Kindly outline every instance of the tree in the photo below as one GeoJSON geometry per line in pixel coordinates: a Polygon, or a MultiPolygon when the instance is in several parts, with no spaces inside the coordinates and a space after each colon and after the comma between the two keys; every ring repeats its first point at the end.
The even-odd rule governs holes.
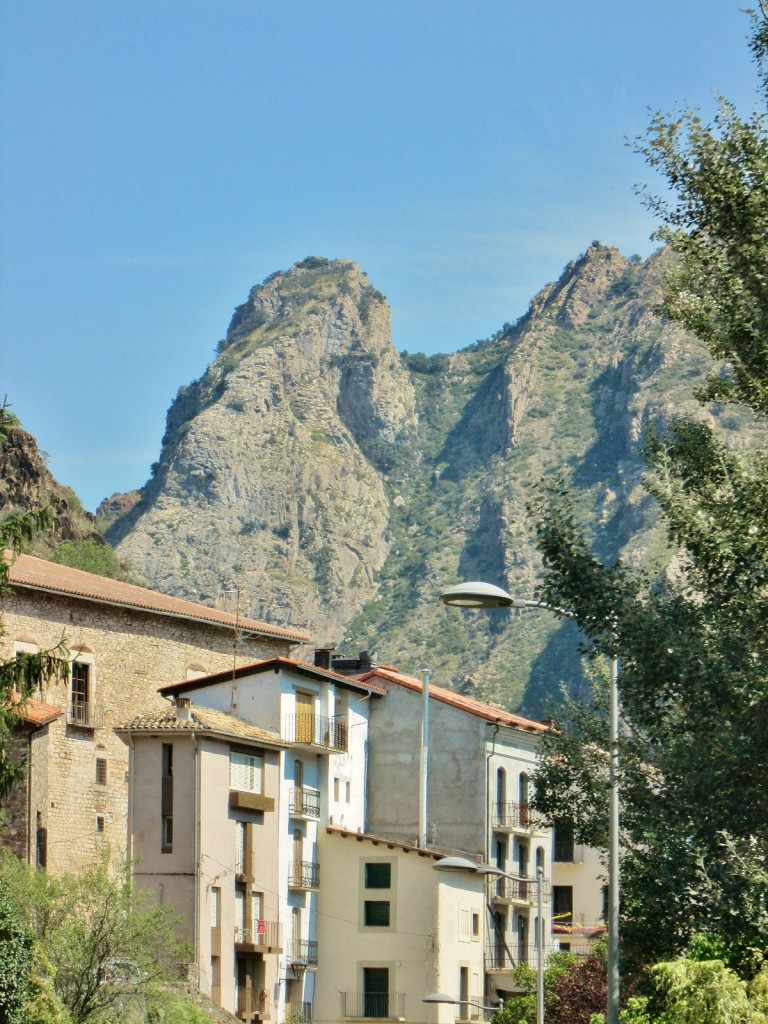
{"type": "Polygon", "coordinates": [[[29,990],[29,976],[31,964],[31,940],[19,922],[7,886],[0,882],[0,1019],[9,1024],[22,1024],[25,1020],[23,1013],[29,990]]]}
{"type": "MultiPolygon", "coordinates": [[[[607,997],[607,984],[605,962],[605,949],[598,947],[595,954],[583,958],[569,952],[558,953],[550,958],[544,974],[544,1013],[548,1024],[590,1024],[591,1017],[605,1006],[607,997]]],[[[536,973],[526,962],[515,967],[514,978],[515,986],[521,993],[508,999],[502,1011],[498,1011],[492,1018],[492,1024],[532,1024],[536,1019],[536,973]]]]}
{"type": "MultiPolygon", "coordinates": [[[[64,675],[68,669],[66,645],[63,638],[56,648],[0,662],[0,801],[6,798],[25,768],[25,761],[13,755],[12,742],[14,730],[23,719],[25,705],[30,695],[54,677],[64,675]]],[[[9,512],[0,521],[0,598],[11,591],[9,583],[10,558],[19,553],[38,531],[49,529],[54,523],[49,507],[37,510],[9,512]]],[[[5,443],[8,429],[18,423],[5,402],[0,408],[0,444],[5,443]]],[[[0,636],[5,632],[0,620],[0,636]]]]}
{"type": "MultiPolygon", "coordinates": [[[[600,656],[618,654],[624,730],[620,743],[623,828],[622,935],[628,954],[645,963],[681,951],[694,931],[717,931],[726,943],[729,961],[748,973],[755,965],[754,951],[768,948],[768,804],[764,786],[768,765],[768,435],[768,135],[763,113],[742,119],[725,100],[711,125],[689,110],[674,119],[658,114],[638,148],[669,184],[673,199],[648,198],[663,224],[657,235],[677,256],[665,284],[662,313],[697,336],[716,362],[701,394],[702,416],[675,420],[646,437],[647,488],[657,500],[670,540],[679,553],[673,570],[655,579],[619,561],[605,566],[594,557],[569,496],[555,486],[533,502],[545,572],[540,597],[576,616],[599,676],[600,656]],[[743,418],[750,445],[730,448],[705,415],[713,404],[732,404],[743,418]]],[[[605,700],[598,680],[593,707],[572,709],[572,723],[547,739],[537,782],[537,805],[553,818],[569,807],[580,840],[600,844],[606,821],[606,756],[605,700]]],[[[763,105],[768,101],[768,9],[763,1],[752,17],[752,52],[757,64],[763,105]]]]}
{"type": "Polygon", "coordinates": [[[145,1006],[156,985],[177,979],[189,951],[176,935],[174,911],[166,905],[158,905],[150,892],[132,889],[128,869],[114,876],[105,863],[79,874],[55,878],[27,866],[9,855],[0,862],[0,881],[12,892],[16,912],[25,931],[36,941],[53,974],[53,989],[75,1024],[98,1019],[128,1019],[133,1008],[145,1006]]]}

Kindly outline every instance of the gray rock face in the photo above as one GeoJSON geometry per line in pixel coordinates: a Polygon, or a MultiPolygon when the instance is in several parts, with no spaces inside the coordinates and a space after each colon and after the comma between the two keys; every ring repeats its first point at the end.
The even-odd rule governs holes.
{"type": "MultiPolygon", "coordinates": [[[[578,687],[578,637],[545,616],[473,615],[446,609],[436,600],[441,589],[460,579],[487,579],[523,596],[532,595],[540,568],[527,506],[536,485],[556,477],[570,487],[600,555],[661,569],[672,557],[642,483],[641,441],[645,427],[696,407],[692,395],[710,362],[697,343],[653,314],[667,257],[662,252],[641,265],[604,246],[594,245],[533,299],[527,315],[489,340],[449,356],[399,356],[392,346],[388,305],[356,265],[310,258],[256,286],[235,313],[218,356],[200,380],[181,390],[170,409],[159,464],[137,501],[110,498],[108,536],[134,575],[158,589],[231,608],[281,624],[307,626],[320,642],[348,637],[347,651],[369,648],[408,671],[432,667],[434,681],[529,714],[542,714],[562,682],[578,687]]],[[[726,410],[719,424],[734,437],[751,428],[726,410]]]]}
{"type": "Polygon", "coordinates": [[[391,341],[389,308],[358,267],[348,262],[309,259],[252,290],[247,302],[236,310],[220,354],[201,380],[180,392],[168,415],[168,426],[157,471],[137,505],[107,533],[135,574],[162,591],[233,606],[238,596],[242,612],[279,623],[308,626],[320,636],[333,636],[376,591],[376,576],[388,553],[388,503],[383,480],[373,463],[416,429],[413,389],[391,341]]]}

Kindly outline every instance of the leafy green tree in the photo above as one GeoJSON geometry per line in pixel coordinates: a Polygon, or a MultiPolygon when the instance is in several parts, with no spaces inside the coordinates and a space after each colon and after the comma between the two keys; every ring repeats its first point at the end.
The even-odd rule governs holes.
{"type": "MultiPolygon", "coordinates": [[[[0,801],[6,798],[25,768],[25,761],[14,754],[12,742],[14,730],[23,719],[25,704],[31,694],[52,678],[67,672],[66,647],[63,640],[55,649],[0,662],[0,801]]],[[[38,531],[50,529],[54,520],[49,508],[23,512],[11,512],[0,519],[0,599],[11,590],[9,583],[10,560],[25,547],[38,531]]],[[[5,403],[0,408],[0,445],[4,444],[10,427],[17,425],[18,421],[5,403]]],[[[5,632],[0,620],[0,636],[5,632]]]]}
{"type": "MultiPolygon", "coordinates": [[[[550,957],[544,973],[544,1015],[548,1024],[590,1024],[591,1017],[606,1003],[607,987],[604,949],[599,948],[594,955],[583,957],[567,952],[558,953],[550,957]]],[[[514,970],[514,982],[519,994],[508,999],[503,1009],[494,1014],[491,1024],[533,1024],[536,1019],[536,972],[528,963],[521,963],[514,970]]]]}
{"type": "Polygon", "coordinates": [[[29,979],[32,941],[19,921],[7,886],[0,881],[0,1019],[9,1024],[24,1024],[25,1018],[23,1011],[29,992],[29,979]]]}
{"type": "Polygon", "coordinates": [[[126,1019],[138,1008],[146,1007],[147,996],[157,984],[178,980],[180,969],[188,957],[188,948],[176,937],[174,912],[166,905],[158,905],[150,892],[132,889],[128,869],[115,876],[105,863],[79,874],[53,878],[6,855],[0,864],[0,878],[12,893],[21,924],[37,942],[53,972],[53,989],[75,1024],[98,1020],[126,1019]]]}
{"type": "Polygon", "coordinates": [[[116,555],[113,548],[105,542],[91,538],[86,538],[81,540],[63,542],[56,547],[49,557],[51,561],[85,571],[119,580],[127,580],[127,574],[116,555]]]}
{"type": "MultiPolygon", "coordinates": [[[[690,110],[673,119],[658,114],[639,148],[669,184],[673,199],[648,199],[663,223],[658,235],[677,256],[665,285],[662,313],[697,336],[715,359],[715,368],[700,395],[702,416],[672,421],[647,438],[648,488],[658,502],[671,542],[679,552],[672,570],[654,580],[620,561],[606,566],[596,560],[568,495],[552,487],[536,502],[538,544],[545,564],[541,598],[572,613],[585,633],[598,677],[592,708],[571,708],[571,723],[547,740],[537,783],[537,804],[553,818],[568,806],[580,839],[601,845],[606,823],[606,737],[604,688],[599,683],[601,656],[619,654],[623,728],[620,747],[623,827],[622,934],[626,953],[645,963],[680,952],[696,931],[717,931],[727,948],[729,961],[749,973],[755,962],[753,950],[768,947],[768,805],[763,784],[768,770],[768,531],[768,434],[768,137],[763,113],[744,119],[725,101],[711,125],[690,110]],[[751,420],[749,445],[729,447],[705,415],[711,403],[738,405],[751,420]]],[[[768,10],[763,2],[753,18],[752,49],[759,73],[763,105],[768,99],[768,10]]]]}

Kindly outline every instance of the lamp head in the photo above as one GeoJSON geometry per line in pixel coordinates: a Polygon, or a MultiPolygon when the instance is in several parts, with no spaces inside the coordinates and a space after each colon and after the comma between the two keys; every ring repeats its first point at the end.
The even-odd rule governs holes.
{"type": "Polygon", "coordinates": [[[470,608],[497,608],[513,606],[515,602],[514,598],[501,588],[487,583],[477,581],[462,583],[440,594],[440,601],[447,605],[470,608]]]}

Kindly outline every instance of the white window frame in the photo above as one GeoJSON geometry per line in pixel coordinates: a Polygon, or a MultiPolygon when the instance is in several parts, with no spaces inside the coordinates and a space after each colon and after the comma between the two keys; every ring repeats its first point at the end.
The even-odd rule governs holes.
{"type": "Polygon", "coordinates": [[[263,772],[264,760],[263,755],[255,753],[246,753],[238,751],[230,751],[230,775],[229,786],[231,790],[235,790],[256,793],[261,793],[263,789],[263,772]]]}

